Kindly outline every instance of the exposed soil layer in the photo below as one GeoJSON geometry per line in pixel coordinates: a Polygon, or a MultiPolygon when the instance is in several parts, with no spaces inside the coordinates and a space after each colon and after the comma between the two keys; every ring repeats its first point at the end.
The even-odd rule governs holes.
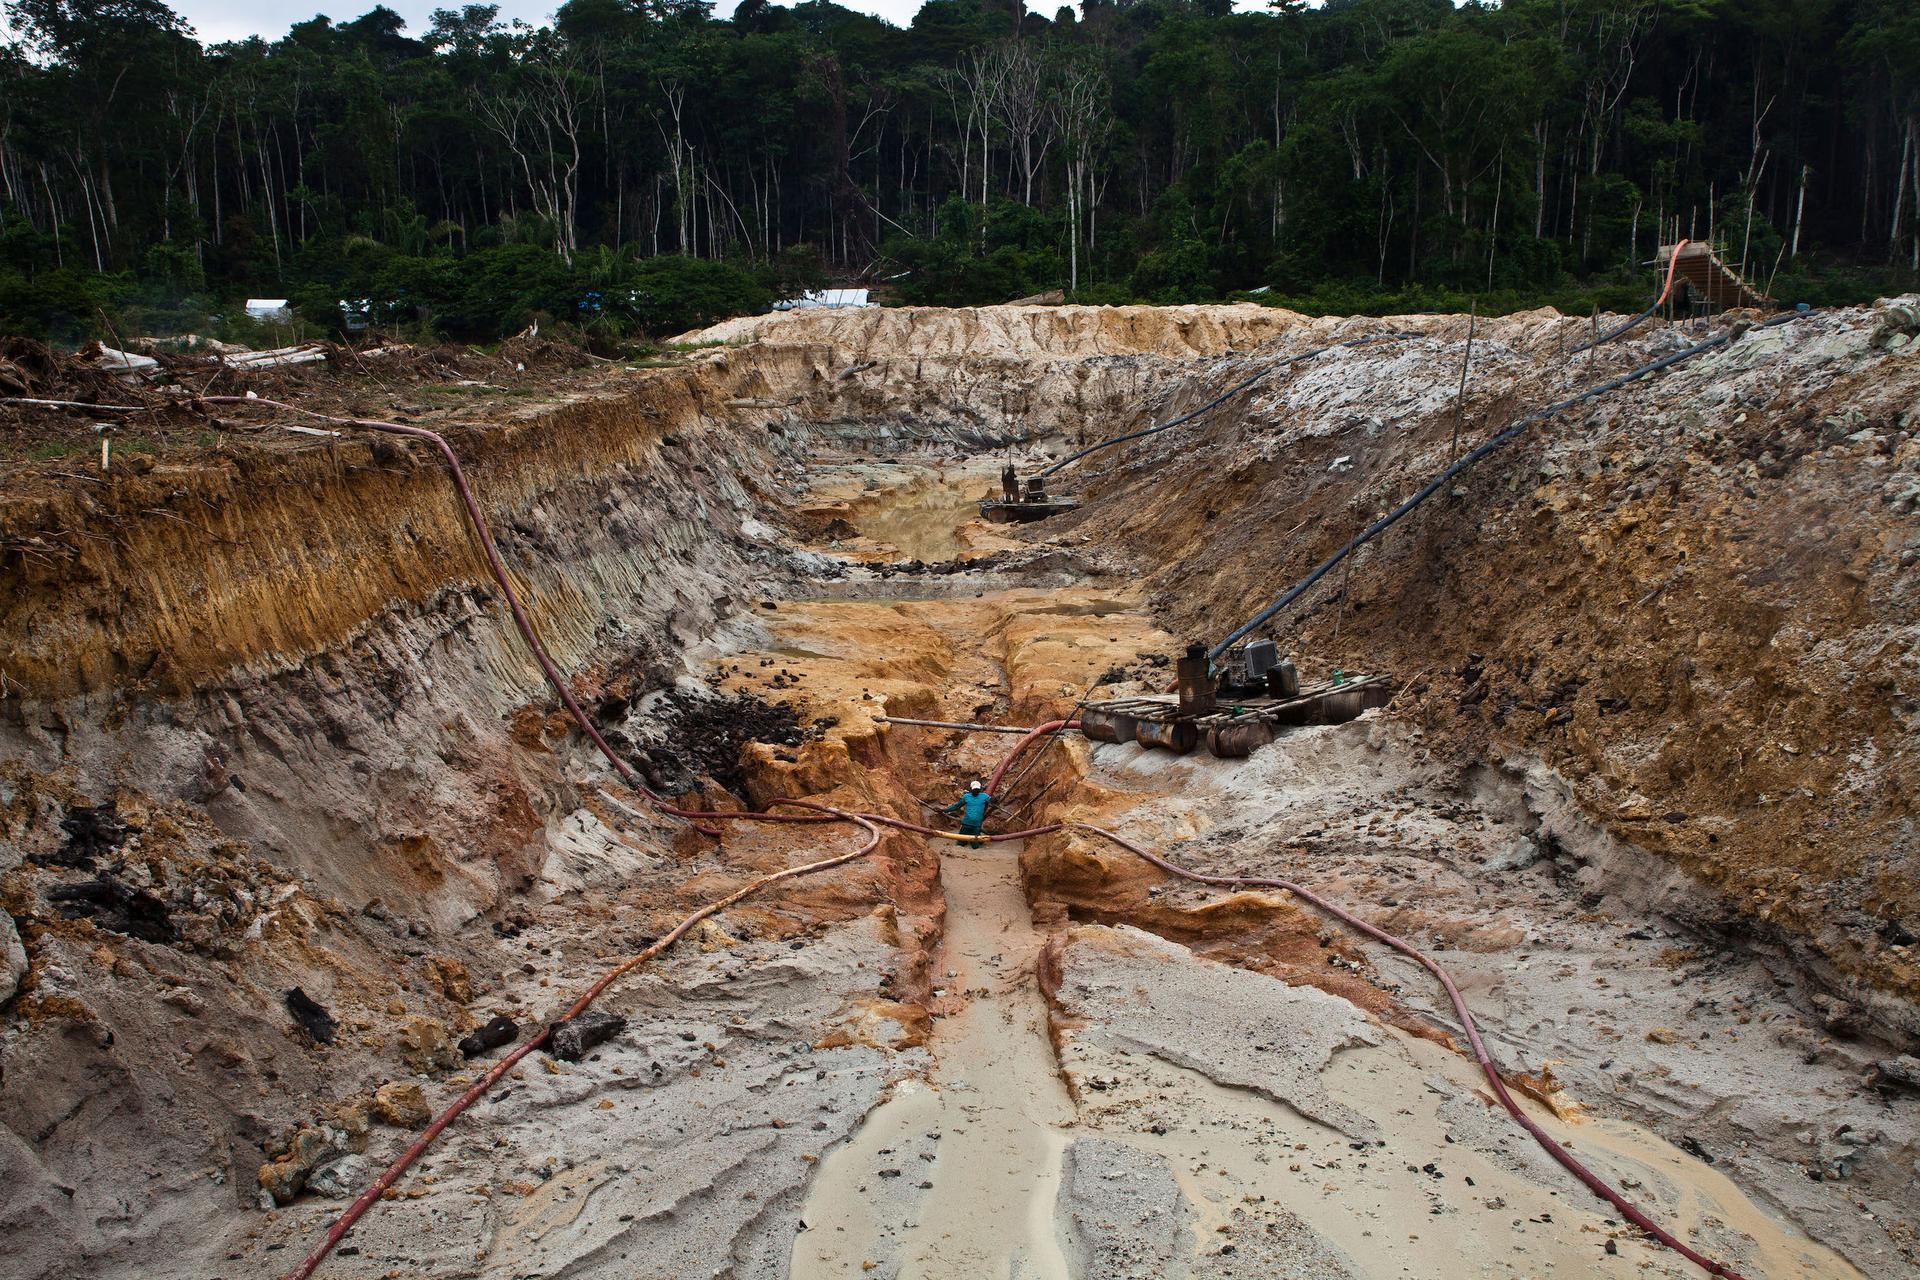
{"type": "MultiPolygon", "coordinates": [[[[1511,1083],[1554,1131],[1691,1243],[1757,1276],[1920,1275],[1920,1091],[1904,965],[1911,715],[1912,355],[1874,348],[1860,312],[1752,338],[1501,454],[1322,589],[1281,635],[1310,669],[1388,670],[1401,694],[1357,724],[1297,731],[1239,763],[1054,739],[1000,788],[992,830],[1074,819],[1114,825],[1203,869],[1295,876],[1439,955],[1460,977],[1511,1083]]],[[[414,447],[247,434],[209,448],[179,440],[106,477],[41,460],[0,497],[0,903],[0,1224],[22,1277],[282,1275],[344,1203],[516,1034],[547,1024],[598,974],[747,879],[853,846],[850,826],[728,824],[722,841],[657,813],[584,747],[510,630],[439,465],[414,447]]],[[[733,907],[602,997],[609,1039],[519,1064],[352,1233],[323,1276],[1689,1275],[1610,1217],[1489,1104],[1426,975],[1274,893],[1203,891],[1076,830],[975,850],[889,832],[870,857],[733,907]]],[[[1326,321],[1237,307],[877,312],[752,320],[670,370],[593,369],[448,405],[431,388],[300,373],[316,403],[446,428],[573,690],[650,784],[712,810],[796,797],[930,822],[1008,749],[1007,737],[887,724],[877,716],[1030,725],[1098,696],[1159,692],[1186,633],[1215,635],[1446,459],[1464,330],[1452,320],[1326,321]],[[1389,328],[1416,336],[1307,364],[1198,424],[1089,461],[1080,516],[1014,529],[973,518],[1009,452],[1024,471],[1075,443],[1191,407],[1277,354],[1389,328]]],[[[1680,339],[1653,331],[1582,366],[1558,357],[1576,322],[1542,314],[1483,324],[1462,436],[1680,339]]]]}
{"type": "MultiPolygon", "coordinates": [[[[1554,420],[1493,457],[1364,551],[1273,624],[1270,632],[1312,672],[1385,669],[1400,673],[1436,746],[1462,762],[1516,752],[1544,759],[1571,781],[1578,804],[1617,837],[1702,878],[1757,927],[1806,940],[1847,998],[1873,1004],[1873,990],[1920,994],[1913,815],[1920,790],[1920,678],[1915,565],[1920,559],[1920,357],[1874,347],[1875,315],[1863,310],[1817,316],[1762,333],[1554,420]]],[[[1465,405],[1453,403],[1467,336],[1463,322],[1429,322],[1421,339],[1325,357],[1191,428],[1134,445],[1092,482],[1101,498],[1067,526],[1137,551],[1171,627],[1219,637],[1448,463],[1459,409],[1461,440],[1471,445],[1524,411],[1679,347],[1688,336],[1655,329],[1571,362],[1556,356],[1573,335],[1557,316],[1514,316],[1479,326],[1465,405]]],[[[1879,1011],[1912,1032],[1904,1002],[1879,1011]]]]}

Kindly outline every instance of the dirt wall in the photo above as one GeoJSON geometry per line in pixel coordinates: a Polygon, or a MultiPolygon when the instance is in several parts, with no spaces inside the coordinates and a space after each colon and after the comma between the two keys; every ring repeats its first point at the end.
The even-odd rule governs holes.
{"type": "Polygon", "coordinates": [[[699,358],[733,384],[738,402],[764,412],[785,413],[818,437],[864,453],[894,445],[989,447],[1020,440],[1058,444],[1098,438],[1131,416],[1140,400],[1156,397],[1217,359],[1273,341],[1307,323],[1295,313],[1249,305],[1238,306],[897,308],[795,312],[738,319],[682,336],[682,342],[716,344],[699,358]]]}
{"type": "MultiPolygon", "coordinates": [[[[1493,457],[1355,557],[1267,629],[1315,671],[1384,669],[1412,687],[1401,703],[1463,757],[1540,757],[1568,778],[1579,806],[1619,840],[1671,860],[1724,892],[1739,914],[1720,923],[1742,934],[1806,939],[1862,996],[1874,988],[1920,995],[1920,895],[1914,891],[1917,701],[1914,561],[1920,558],[1920,360],[1873,346],[1877,314],[1860,308],[1748,335],[1724,350],[1560,417],[1493,457]]],[[[1429,324],[1423,338],[1320,361],[1189,434],[1171,433],[1108,465],[1078,531],[1131,546],[1146,564],[1171,629],[1216,640],[1468,448],[1527,410],[1676,349],[1696,334],[1651,330],[1586,358],[1564,356],[1565,324],[1516,316],[1481,325],[1456,447],[1454,394],[1465,349],[1465,323],[1429,324]]]]}
{"type": "MultiPolygon", "coordinates": [[[[351,437],[293,451],[235,446],[217,459],[158,466],[13,500],[0,515],[7,541],[28,551],[5,558],[0,593],[1,754],[84,780],[112,778],[203,805],[222,827],[351,903],[378,897],[453,923],[539,875],[551,817],[570,808],[558,745],[533,708],[551,700],[508,621],[442,463],[421,444],[351,437]]],[[[615,676],[629,692],[671,680],[673,656],[741,604],[756,578],[785,571],[754,515],[778,509],[782,438],[731,416],[699,373],[672,369],[475,428],[449,430],[545,639],[587,697],[615,676]]]]}
{"type": "MultiPolygon", "coordinates": [[[[1313,671],[1382,669],[1413,685],[1400,704],[1430,723],[1462,758],[1538,758],[1564,773],[1579,805],[1614,838],[1669,860],[1725,893],[1728,927],[1808,942],[1837,985],[1920,995],[1920,894],[1913,890],[1916,698],[1913,564],[1920,558],[1920,363],[1911,337],[1884,334],[1885,307],[1813,314],[1565,415],[1497,455],[1326,581],[1270,630],[1313,671]]],[[[708,357],[760,399],[819,429],[974,425],[983,432],[1025,424],[1057,456],[1067,445],[1170,419],[1279,357],[1365,333],[1407,336],[1303,363],[1191,425],[1077,464],[1055,482],[1093,499],[1085,512],[1033,535],[1124,552],[1143,571],[1171,630],[1214,640],[1465,451],[1522,413],[1686,345],[1708,330],[1654,325],[1583,356],[1588,321],[1542,310],[1477,323],[1465,400],[1456,400],[1469,325],[1458,316],[1339,320],[1241,308],[1002,308],[802,313],[737,322],[696,336],[746,344],[708,357]]]]}

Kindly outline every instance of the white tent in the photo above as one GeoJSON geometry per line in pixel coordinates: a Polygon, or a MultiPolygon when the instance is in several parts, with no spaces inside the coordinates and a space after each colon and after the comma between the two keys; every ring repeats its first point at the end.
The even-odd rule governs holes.
{"type": "Polygon", "coordinates": [[[776,303],[774,310],[863,308],[877,305],[870,300],[870,292],[866,289],[829,289],[808,292],[797,298],[776,303]]]}

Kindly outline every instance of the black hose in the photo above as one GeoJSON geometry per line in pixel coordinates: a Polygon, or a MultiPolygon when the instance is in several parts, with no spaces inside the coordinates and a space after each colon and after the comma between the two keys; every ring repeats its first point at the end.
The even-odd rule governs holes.
{"type": "Polygon", "coordinates": [[[1276,362],[1236,384],[1206,403],[1167,422],[1097,442],[1053,464],[1036,474],[1041,478],[1049,477],[1068,465],[1093,453],[1181,425],[1213,409],[1281,369],[1330,351],[1417,336],[1408,332],[1371,335],[1321,347],[1276,362]]]}
{"type": "MultiPolygon", "coordinates": [[[[1348,555],[1370,541],[1420,505],[1454,477],[1537,423],[1569,408],[1670,367],[1729,342],[1747,330],[1738,325],[1694,345],[1589,388],[1576,395],[1522,417],[1441,472],[1392,511],[1369,525],[1310,573],[1207,651],[1209,660],[1218,658],[1234,643],[1300,597],[1348,555]]],[[[1758,327],[1770,328],[1799,318],[1807,313],[1796,310],[1767,321],[1758,327]]]]}
{"type": "Polygon", "coordinates": [[[1594,348],[1611,342],[1624,335],[1654,315],[1667,298],[1664,292],[1655,302],[1646,309],[1609,332],[1571,349],[1567,355],[1581,354],[1594,348]]]}
{"type": "Polygon", "coordinates": [[[1678,269],[1681,252],[1693,241],[1682,238],[1674,247],[1669,257],[1667,277],[1663,287],[1649,307],[1603,336],[1599,336],[1586,343],[1574,348],[1568,354],[1579,354],[1616,340],[1655,314],[1670,298],[1678,276],[1678,269]]]}

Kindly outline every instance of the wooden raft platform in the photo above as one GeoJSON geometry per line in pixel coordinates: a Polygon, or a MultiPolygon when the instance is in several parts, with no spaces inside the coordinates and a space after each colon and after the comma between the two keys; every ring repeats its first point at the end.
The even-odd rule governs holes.
{"type": "Polygon", "coordinates": [[[992,523],[1021,523],[1032,522],[1076,510],[1080,504],[1075,499],[1055,498],[1042,501],[1029,501],[1009,502],[998,499],[983,500],[978,506],[982,517],[992,523]]]}
{"type": "Polygon", "coordinates": [[[1365,710],[1386,705],[1393,693],[1384,674],[1350,678],[1340,685],[1324,682],[1303,687],[1298,695],[1289,698],[1257,697],[1221,700],[1219,709],[1204,715],[1186,714],[1173,699],[1135,698],[1088,704],[1081,712],[1082,732],[1090,739],[1116,743],[1132,741],[1149,748],[1160,747],[1183,755],[1203,743],[1215,757],[1242,758],[1274,739],[1280,729],[1293,726],[1341,723],[1359,717],[1365,710]]]}

